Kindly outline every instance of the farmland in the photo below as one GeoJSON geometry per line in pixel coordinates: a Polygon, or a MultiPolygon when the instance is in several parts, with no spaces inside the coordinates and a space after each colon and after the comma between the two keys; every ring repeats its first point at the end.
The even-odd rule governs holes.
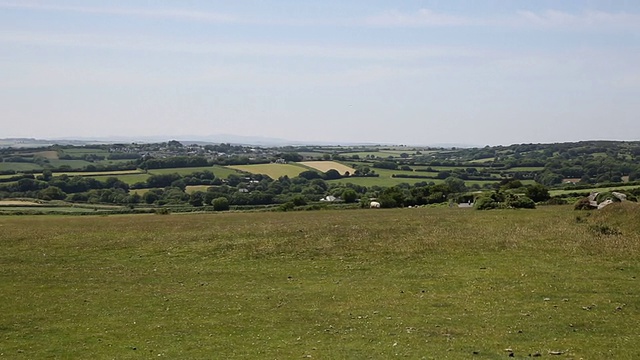
{"type": "Polygon", "coordinates": [[[268,176],[273,179],[277,179],[282,176],[295,177],[308,168],[294,164],[280,164],[272,163],[270,164],[244,165],[228,166],[228,168],[246,172],[254,174],[263,174],[268,176]]]}
{"type": "Polygon", "coordinates": [[[348,173],[353,174],[355,170],[351,167],[342,164],[334,161],[308,161],[299,163],[298,164],[312,168],[322,172],[325,172],[332,169],[336,170],[342,175],[348,172],[348,173]]]}
{"type": "Polygon", "coordinates": [[[2,357],[13,358],[210,358],[302,358],[341,359],[394,357],[440,359],[528,357],[539,353],[545,359],[552,352],[562,354],[556,358],[629,359],[640,357],[640,298],[634,290],[640,274],[640,211],[630,202],[586,216],[563,206],[526,210],[395,209],[272,213],[239,213],[184,215],[50,216],[0,216],[0,237],[2,244],[0,279],[0,329],[2,357]],[[604,227],[617,231],[606,234],[604,227]]]}

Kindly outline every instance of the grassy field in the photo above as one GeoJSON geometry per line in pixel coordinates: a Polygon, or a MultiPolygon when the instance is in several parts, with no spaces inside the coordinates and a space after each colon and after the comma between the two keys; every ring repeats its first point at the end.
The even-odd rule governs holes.
{"type": "Polygon", "coordinates": [[[0,162],[0,171],[7,171],[12,170],[17,172],[24,171],[37,170],[41,170],[42,168],[40,165],[32,163],[9,162],[0,162]]]}
{"type": "Polygon", "coordinates": [[[309,169],[305,167],[298,165],[294,163],[290,164],[279,164],[271,163],[269,164],[241,165],[228,166],[228,168],[251,173],[256,174],[262,174],[267,175],[273,179],[277,179],[282,176],[287,176],[291,178],[298,176],[302,172],[309,169]]]}
{"type": "Polygon", "coordinates": [[[550,350],[563,353],[553,358],[631,359],[640,357],[640,296],[636,290],[640,268],[640,221],[638,209],[615,206],[588,217],[567,207],[551,207],[528,211],[486,211],[435,209],[360,210],[281,213],[237,213],[198,215],[56,216],[0,216],[1,262],[0,273],[0,354],[11,359],[60,358],[213,358],[228,359],[263,358],[293,359],[297,358],[344,359],[374,358],[479,359],[507,358],[509,348],[517,359],[538,353],[548,359],[550,350]],[[604,226],[620,231],[621,235],[604,235],[604,226]]]}
{"type": "Polygon", "coordinates": [[[138,173],[134,174],[114,175],[112,174],[108,175],[90,176],[95,179],[100,181],[104,181],[109,178],[116,177],[120,180],[128,184],[129,185],[134,184],[140,182],[145,182],[150,175],[142,173],[138,173]]]}
{"type": "Polygon", "coordinates": [[[607,187],[603,187],[597,188],[587,189],[555,190],[550,190],[549,192],[551,196],[554,196],[575,193],[580,193],[589,194],[592,192],[608,192],[618,190],[623,190],[621,191],[635,189],[640,187],[639,185],[635,185],[627,186],[621,185],[623,186],[607,187]]]}
{"type": "Polygon", "coordinates": [[[48,159],[59,159],[58,152],[56,151],[50,150],[52,151],[44,151],[36,152],[32,155],[42,157],[48,159]]]}
{"type": "Polygon", "coordinates": [[[162,169],[157,169],[149,170],[148,173],[153,175],[162,174],[166,174],[177,173],[184,176],[196,172],[208,171],[214,173],[215,176],[219,178],[225,179],[231,174],[238,174],[238,171],[230,168],[216,165],[215,166],[201,167],[176,168],[162,169]]]}

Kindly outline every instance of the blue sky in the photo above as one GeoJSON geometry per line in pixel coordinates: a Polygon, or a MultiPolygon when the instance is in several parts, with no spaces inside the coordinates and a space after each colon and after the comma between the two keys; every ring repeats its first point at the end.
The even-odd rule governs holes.
{"type": "Polygon", "coordinates": [[[423,145],[442,143],[483,145],[599,139],[640,140],[640,1],[444,1],[267,1],[62,1],[0,0],[0,137],[67,138],[71,137],[164,136],[171,138],[225,134],[272,137],[311,142],[372,142],[423,145]]]}

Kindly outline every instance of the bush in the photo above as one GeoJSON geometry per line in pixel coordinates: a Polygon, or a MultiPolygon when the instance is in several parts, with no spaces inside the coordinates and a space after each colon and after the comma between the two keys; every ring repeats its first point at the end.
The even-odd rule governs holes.
{"type": "Polygon", "coordinates": [[[281,211],[289,211],[294,210],[295,206],[293,202],[290,201],[280,205],[278,209],[281,211]]]}
{"type": "Polygon", "coordinates": [[[214,211],[225,211],[229,210],[229,202],[227,198],[223,197],[220,197],[213,200],[212,203],[214,211]]]}
{"type": "Polygon", "coordinates": [[[526,196],[512,196],[507,199],[506,204],[507,207],[515,208],[520,209],[518,208],[535,209],[536,206],[534,201],[528,197],[526,196]]]}
{"type": "Polygon", "coordinates": [[[500,208],[500,203],[496,202],[492,197],[488,196],[482,196],[477,199],[475,203],[475,208],[478,210],[487,210],[500,208]]]}
{"type": "Polygon", "coordinates": [[[568,203],[567,200],[559,197],[554,197],[543,203],[546,205],[565,205],[568,203]]]}
{"type": "Polygon", "coordinates": [[[590,210],[594,209],[593,205],[592,207],[588,198],[583,198],[576,202],[574,206],[574,210],[590,210]]]}
{"type": "Polygon", "coordinates": [[[161,207],[154,210],[154,213],[158,215],[169,215],[171,213],[170,209],[165,207],[161,207]]]}
{"type": "Polygon", "coordinates": [[[306,200],[303,196],[299,195],[297,195],[290,201],[292,202],[294,206],[302,206],[307,205],[307,201],[306,200]]]}

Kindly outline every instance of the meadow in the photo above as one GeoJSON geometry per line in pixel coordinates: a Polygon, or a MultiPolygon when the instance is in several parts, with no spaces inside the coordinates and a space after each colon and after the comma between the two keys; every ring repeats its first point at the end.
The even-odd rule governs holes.
{"type": "Polygon", "coordinates": [[[385,359],[394,357],[436,359],[494,358],[541,356],[545,358],[631,359],[640,357],[640,296],[636,291],[640,267],[640,213],[635,203],[612,206],[590,215],[562,206],[525,210],[480,211],[457,209],[412,209],[146,215],[72,216],[0,216],[0,304],[0,356],[13,359],[52,358],[145,358],[234,359],[256,358],[385,359]]]}
{"type": "Polygon", "coordinates": [[[639,188],[639,185],[631,185],[625,186],[623,183],[619,186],[607,187],[603,187],[583,189],[578,189],[556,190],[550,190],[549,192],[551,196],[566,195],[575,193],[582,194],[586,196],[593,192],[601,192],[622,191],[626,191],[639,188]]]}

